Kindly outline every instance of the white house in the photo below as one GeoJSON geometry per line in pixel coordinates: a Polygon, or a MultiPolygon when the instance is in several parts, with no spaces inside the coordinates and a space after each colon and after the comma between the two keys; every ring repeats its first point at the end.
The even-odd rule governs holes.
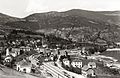
{"type": "Polygon", "coordinates": [[[20,49],[18,48],[7,48],[6,51],[6,56],[11,55],[14,57],[18,56],[19,54],[20,56],[20,49]]]}
{"type": "Polygon", "coordinates": [[[10,55],[9,48],[7,48],[6,51],[6,56],[10,55]]]}
{"type": "Polygon", "coordinates": [[[96,68],[97,67],[95,62],[89,62],[88,65],[89,68],[96,68]]]}
{"type": "Polygon", "coordinates": [[[11,62],[13,59],[14,58],[10,55],[9,55],[5,57],[4,61],[7,62],[11,62]]]}
{"type": "Polygon", "coordinates": [[[18,71],[26,73],[31,73],[32,65],[28,60],[24,59],[23,60],[19,62],[16,64],[17,68],[18,71]]]}
{"type": "Polygon", "coordinates": [[[104,62],[104,66],[110,67],[114,64],[113,63],[104,62]]]}
{"type": "Polygon", "coordinates": [[[27,46],[25,47],[26,46],[21,46],[20,49],[24,51],[30,51],[31,48],[27,46]]]}
{"type": "Polygon", "coordinates": [[[10,55],[12,55],[14,57],[18,56],[19,54],[20,56],[20,49],[18,48],[12,48],[11,52],[10,50],[10,55]]]}
{"type": "Polygon", "coordinates": [[[82,60],[80,59],[76,59],[72,61],[71,64],[74,68],[75,67],[81,68],[82,66],[82,60]]]}
{"type": "Polygon", "coordinates": [[[8,66],[12,66],[13,56],[11,55],[7,55],[4,60],[4,62],[3,60],[4,65],[8,66]]]}
{"type": "Polygon", "coordinates": [[[50,58],[53,62],[54,58],[54,55],[52,55],[54,54],[50,55],[50,58]]]}
{"type": "Polygon", "coordinates": [[[63,59],[63,64],[67,66],[70,66],[70,61],[67,59],[63,59]]]}
{"type": "Polygon", "coordinates": [[[82,68],[82,75],[86,77],[89,75],[92,75],[90,76],[95,77],[96,75],[95,76],[95,71],[91,68],[90,68],[86,65],[85,64],[82,68]]]}
{"type": "Polygon", "coordinates": [[[35,65],[33,66],[39,67],[40,63],[39,59],[37,59],[41,56],[38,54],[34,54],[36,55],[32,55],[28,58],[31,62],[31,64],[35,65]]]}

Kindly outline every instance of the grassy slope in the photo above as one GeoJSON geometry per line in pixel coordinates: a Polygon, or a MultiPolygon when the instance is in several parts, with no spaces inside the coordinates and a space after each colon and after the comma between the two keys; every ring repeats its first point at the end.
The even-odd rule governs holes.
{"type": "MultiPolygon", "coordinates": [[[[4,66],[0,65],[0,78],[38,78],[38,77],[33,76],[28,74],[22,73],[12,69],[8,68],[4,66]]],[[[44,77],[39,77],[39,78],[43,78],[44,77]]]]}

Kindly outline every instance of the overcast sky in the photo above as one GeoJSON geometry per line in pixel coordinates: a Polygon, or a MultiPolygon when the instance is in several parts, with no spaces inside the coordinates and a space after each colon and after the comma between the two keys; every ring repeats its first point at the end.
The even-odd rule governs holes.
{"type": "Polygon", "coordinates": [[[72,9],[83,9],[87,10],[100,11],[107,11],[120,10],[120,0],[0,0],[0,12],[6,14],[17,17],[25,17],[25,16],[30,14],[33,13],[53,11],[64,11],[72,9]]]}

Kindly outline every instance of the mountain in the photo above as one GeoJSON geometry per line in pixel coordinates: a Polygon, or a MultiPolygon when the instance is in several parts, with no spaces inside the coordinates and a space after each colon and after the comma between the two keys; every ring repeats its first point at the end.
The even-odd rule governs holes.
{"type": "Polygon", "coordinates": [[[73,9],[73,10],[66,11],[65,13],[69,14],[70,15],[76,15],[81,16],[92,19],[96,20],[100,20],[106,22],[108,22],[114,24],[118,24],[119,21],[120,23],[119,18],[120,16],[116,15],[119,14],[120,14],[120,12],[118,11],[89,11],[77,9],[73,9]]]}
{"type": "Polygon", "coordinates": [[[54,11],[45,13],[36,13],[29,16],[25,18],[27,20],[33,22],[37,22],[39,23],[39,27],[42,28],[50,28],[54,27],[52,28],[57,27],[55,28],[63,27],[67,27],[65,26],[66,24],[70,26],[72,22],[72,24],[73,24],[77,23],[73,20],[76,20],[78,22],[79,20],[79,23],[83,23],[83,19],[84,20],[84,24],[85,24],[89,21],[93,21],[93,22],[95,21],[97,23],[104,23],[102,22],[107,23],[118,25],[119,25],[120,19],[119,21],[119,16],[115,15],[114,16],[109,14],[112,14],[110,13],[115,14],[116,12],[117,11],[110,12],[112,11],[108,12],[109,11],[105,12],[104,11],[102,12],[103,11],[97,12],[99,11],[95,12],[97,11],[89,11],[77,9],[72,9],[74,10],[71,10],[63,12],[58,12],[54,11]]]}
{"type": "Polygon", "coordinates": [[[18,29],[31,30],[38,30],[39,28],[39,26],[37,22],[23,21],[16,21],[14,22],[8,22],[3,25],[7,26],[11,27],[9,28],[16,29],[14,28],[18,29]]]}
{"type": "Polygon", "coordinates": [[[67,28],[74,26],[76,27],[85,26],[89,26],[89,25],[98,28],[96,27],[101,28],[105,28],[107,23],[113,24],[115,25],[119,25],[119,21],[120,22],[118,14],[119,14],[119,11],[90,11],[78,9],[74,9],[67,11],[63,12],[59,12],[55,11],[43,13],[36,13],[28,16],[22,19],[8,16],[3,14],[0,14],[0,24],[2,24],[2,25],[14,28],[30,29],[34,30],[53,28],[61,28],[66,27],[64,28],[68,27],[67,28]]]}
{"type": "Polygon", "coordinates": [[[46,33],[47,32],[52,33],[58,36],[62,36],[68,38],[70,37],[78,40],[78,36],[80,38],[82,38],[84,37],[89,38],[90,34],[92,36],[97,33],[99,32],[101,33],[102,31],[102,36],[101,34],[98,36],[101,36],[105,38],[109,40],[110,36],[112,40],[116,37],[113,37],[115,34],[115,36],[119,34],[120,33],[119,28],[120,30],[120,26],[119,21],[120,23],[119,16],[119,11],[90,11],[78,9],[73,9],[68,11],[62,12],[53,11],[44,13],[35,13],[28,16],[24,18],[19,20],[18,18],[13,18],[18,20],[11,21],[11,20],[3,24],[1,24],[5,27],[7,26],[11,28],[15,28],[28,30],[37,31],[37,32],[41,31],[46,33]],[[111,37],[111,33],[112,35],[112,37],[111,37]],[[86,36],[84,35],[87,35],[87,37],[86,36]],[[107,35],[107,38],[106,37],[107,35]]]}
{"type": "Polygon", "coordinates": [[[21,21],[22,19],[14,17],[13,17],[0,13],[0,24],[4,24],[4,23],[17,21],[21,21]]]}
{"type": "MultiPolygon", "coordinates": [[[[0,13],[0,31],[4,32],[5,32],[4,29],[9,29],[14,28],[8,25],[9,26],[5,25],[5,24],[9,22],[15,22],[23,20],[23,19],[15,17],[13,17],[0,13]]],[[[1,32],[0,33],[1,35],[1,32]]]]}

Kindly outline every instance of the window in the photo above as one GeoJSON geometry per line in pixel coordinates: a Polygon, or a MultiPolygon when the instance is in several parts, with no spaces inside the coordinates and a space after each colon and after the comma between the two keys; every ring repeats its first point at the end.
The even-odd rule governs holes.
{"type": "Polygon", "coordinates": [[[38,65],[39,65],[39,63],[35,63],[38,65]]]}
{"type": "Polygon", "coordinates": [[[23,72],[27,73],[26,72],[26,69],[24,67],[23,72]]]}
{"type": "Polygon", "coordinates": [[[73,75],[72,78],[75,78],[73,75]]]}

